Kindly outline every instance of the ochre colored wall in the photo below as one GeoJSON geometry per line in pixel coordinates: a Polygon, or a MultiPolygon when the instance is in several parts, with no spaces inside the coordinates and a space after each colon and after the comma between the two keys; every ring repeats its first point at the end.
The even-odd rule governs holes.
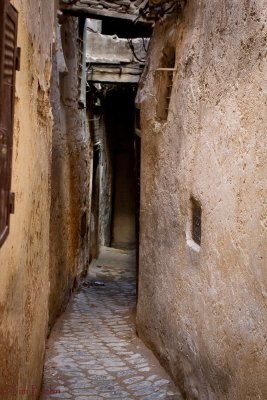
{"type": "Polygon", "coordinates": [[[83,59],[81,55],[82,47],[78,48],[80,41],[86,33],[84,26],[79,27],[78,17],[65,17],[60,31],[57,36],[57,42],[54,48],[52,85],[51,96],[54,117],[52,151],[52,179],[51,184],[52,192],[50,226],[50,274],[49,327],[51,327],[66,305],[74,288],[81,277],[87,270],[89,259],[89,240],[88,236],[90,184],[91,165],[92,153],[86,111],[85,97],[82,93],[86,86],[85,77],[81,80],[81,65],[85,71],[85,52],[83,59]]]}
{"type": "Polygon", "coordinates": [[[266,40],[267,36],[267,6],[265,0],[249,1],[201,1],[193,0],[188,2],[179,16],[157,24],[150,51],[150,61],[137,100],[141,104],[142,124],[141,233],[139,294],[137,320],[139,334],[154,349],[187,395],[187,399],[246,400],[267,398],[267,350],[266,337],[267,315],[267,202],[267,171],[266,154],[267,108],[266,104],[267,82],[266,40]],[[158,71],[163,49],[173,44],[176,49],[176,68],[167,123],[156,118],[157,91],[158,71]],[[202,241],[200,249],[192,244],[190,218],[192,195],[202,206],[202,241]]]}
{"type": "Polygon", "coordinates": [[[53,2],[49,1],[38,2],[34,0],[14,0],[13,3],[19,12],[18,44],[21,48],[21,71],[17,73],[15,108],[15,124],[13,158],[12,191],[16,193],[15,215],[11,216],[11,225],[10,234],[0,251],[0,351],[1,357],[0,380],[0,397],[12,399],[36,398],[41,381],[48,317],[49,272],[49,224],[50,202],[50,181],[52,118],[49,95],[51,63],[51,50],[54,27],[54,13],[53,2]]]}

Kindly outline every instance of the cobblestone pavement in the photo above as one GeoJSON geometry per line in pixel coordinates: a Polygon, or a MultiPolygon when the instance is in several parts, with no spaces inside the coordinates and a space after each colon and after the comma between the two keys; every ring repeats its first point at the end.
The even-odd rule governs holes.
{"type": "Polygon", "coordinates": [[[56,323],[48,342],[41,400],[53,399],[98,400],[112,399],[145,400],[168,399],[178,400],[183,399],[175,386],[152,353],[145,346],[135,333],[134,317],[135,305],[135,284],[133,264],[134,257],[133,253],[104,249],[100,258],[92,267],[90,278],[91,283],[85,284],[74,296],[66,311],[56,323]],[[97,282],[100,277],[102,282],[97,282]]]}

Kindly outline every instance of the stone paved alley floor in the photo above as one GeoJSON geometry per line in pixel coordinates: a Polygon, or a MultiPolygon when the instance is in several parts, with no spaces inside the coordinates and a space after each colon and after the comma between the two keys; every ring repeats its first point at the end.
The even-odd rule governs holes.
{"type": "Polygon", "coordinates": [[[57,322],[48,341],[44,376],[42,400],[53,399],[97,400],[114,399],[140,399],[145,400],[168,399],[178,400],[183,399],[177,389],[157,360],[136,335],[134,321],[135,299],[134,253],[105,248],[101,252],[99,260],[92,266],[88,280],[89,284],[84,284],[73,297],[66,311],[57,322]]]}

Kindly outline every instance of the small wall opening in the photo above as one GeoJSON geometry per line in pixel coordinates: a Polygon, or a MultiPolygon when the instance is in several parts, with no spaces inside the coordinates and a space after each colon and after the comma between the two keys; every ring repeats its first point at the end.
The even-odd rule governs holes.
{"type": "Polygon", "coordinates": [[[157,69],[156,74],[156,79],[158,83],[157,98],[158,99],[156,112],[159,119],[166,122],[168,115],[173,83],[173,76],[175,68],[175,47],[170,47],[165,49],[164,49],[159,68],[157,69]]]}
{"type": "Polygon", "coordinates": [[[192,239],[197,245],[201,246],[201,237],[202,211],[200,203],[193,198],[191,198],[192,219],[192,227],[191,225],[192,231],[192,239]]]}

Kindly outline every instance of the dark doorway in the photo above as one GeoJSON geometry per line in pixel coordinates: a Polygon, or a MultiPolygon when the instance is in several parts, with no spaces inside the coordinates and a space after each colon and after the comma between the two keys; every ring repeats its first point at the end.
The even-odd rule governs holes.
{"type": "Polygon", "coordinates": [[[136,208],[138,201],[136,201],[137,194],[136,167],[135,138],[135,107],[136,85],[126,84],[91,84],[90,94],[91,98],[89,102],[91,106],[90,118],[94,141],[94,163],[92,185],[91,241],[91,259],[97,258],[98,252],[101,247],[109,247],[132,250],[136,249],[136,228],[137,224],[136,218],[139,213],[136,208]]]}
{"type": "Polygon", "coordinates": [[[134,157],[134,106],[135,92],[132,87],[119,86],[107,94],[105,104],[107,133],[110,143],[112,166],[113,171],[112,184],[112,190],[113,194],[112,199],[111,230],[111,241],[110,246],[118,248],[135,248],[135,179],[134,170],[135,166],[134,157]]]}

